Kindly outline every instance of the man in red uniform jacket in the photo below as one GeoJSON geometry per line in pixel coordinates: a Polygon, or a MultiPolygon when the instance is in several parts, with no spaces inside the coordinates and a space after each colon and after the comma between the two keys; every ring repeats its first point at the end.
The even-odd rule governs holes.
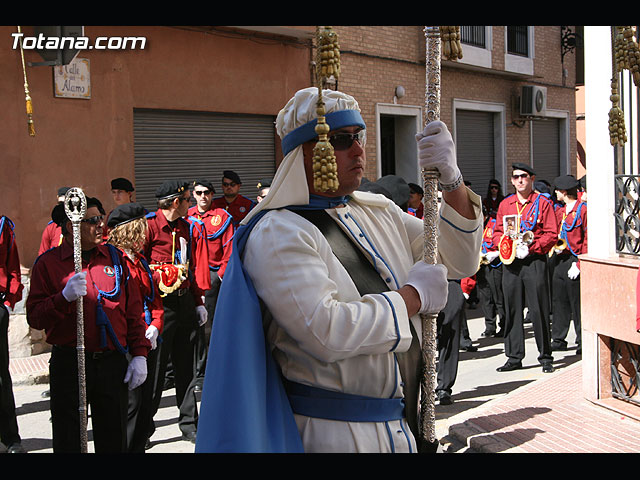
{"type": "Polygon", "coordinates": [[[231,216],[235,229],[242,220],[256,204],[249,198],[239,194],[242,183],[240,177],[236,172],[229,170],[224,170],[222,181],[223,196],[213,199],[213,207],[225,209],[231,216]]]}
{"type": "Polygon", "coordinates": [[[200,327],[198,331],[196,371],[196,391],[201,390],[205,370],[208,346],[214,312],[220,287],[232,250],[232,241],[234,233],[234,228],[231,215],[224,209],[213,207],[212,202],[215,189],[212,183],[205,179],[196,179],[193,183],[193,194],[196,204],[189,209],[187,220],[193,224],[201,224],[206,232],[209,255],[209,264],[211,288],[205,292],[205,305],[208,317],[206,324],[200,327]]]}
{"type": "Polygon", "coordinates": [[[143,383],[147,375],[146,358],[151,345],[145,337],[145,329],[140,320],[143,310],[140,291],[137,285],[129,279],[129,270],[117,248],[103,245],[103,217],[99,200],[88,197],[85,217],[81,224],[82,272],[76,274],[74,268],[72,227],[61,204],[55,207],[52,216],[65,234],[61,246],[49,250],[37,258],[32,270],[30,293],[26,302],[27,320],[31,327],[46,330],[47,342],[53,345],[50,362],[50,389],[54,452],[80,452],[80,435],[76,338],[77,326],[76,300],[83,297],[87,400],[90,406],[95,452],[126,452],[126,430],[128,395],[127,384],[132,389],[143,383]]]}
{"type": "Polygon", "coordinates": [[[15,236],[13,223],[7,216],[0,216],[0,441],[7,447],[7,451],[11,453],[19,453],[23,451],[17,420],[9,366],[8,331],[10,314],[7,307],[13,309],[16,303],[22,299],[23,286],[21,282],[20,261],[15,236]]]}
{"type": "Polygon", "coordinates": [[[587,253],[587,204],[578,200],[578,193],[579,181],[569,174],[555,178],[554,182],[557,199],[565,205],[556,210],[556,215],[559,237],[566,242],[566,248],[556,254],[556,261],[553,273],[552,280],[553,319],[552,330],[552,350],[567,350],[567,343],[566,339],[572,317],[576,334],[577,353],[581,355],[581,321],[580,298],[580,263],[577,255],[587,253]]]}
{"type": "MultiPolygon", "coordinates": [[[[195,443],[197,416],[195,397],[192,392],[195,367],[195,348],[198,328],[206,322],[207,314],[204,305],[204,293],[210,289],[209,257],[205,231],[201,223],[190,223],[184,218],[188,212],[191,196],[188,182],[180,180],[170,180],[164,182],[156,191],[158,210],[146,216],[148,225],[147,236],[143,252],[154,273],[154,278],[162,297],[165,315],[163,332],[155,368],[156,377],[152,407],[153,415],[157,412],[161,400],[167,366],[170,356],[174,370],[177,405],[180,409],[179,424],[183,439],[195,443]]],[[[152,424],[149,439],[156,429],[152,424]]]]}
{"type": "Polygon", "coordinates": [[[498,371],[510,371],[521,367],[525,352],[523,317],[524,299],[529,310],[539,353],[538,360],[542,366],[543,372],[553,372],[549,320],[550,311],[546,256],[557,240],[557,226],[552,202],[547,196],[534,192],[533,187],[535,172],[527,164],[513,163],[511,182],[517,192],[505,198],[500,204],[497,214],[492,243],[499,245],[504,231],[503,218],[508,215],[516,215],[514,225],[518,232],[531,231],[534,237],[530,245],[514,242],[515,258],[511,264],[504,264],[502,284],[505,306],[505,322],[504,327],[505,353],[509,360],[498,371]]]}

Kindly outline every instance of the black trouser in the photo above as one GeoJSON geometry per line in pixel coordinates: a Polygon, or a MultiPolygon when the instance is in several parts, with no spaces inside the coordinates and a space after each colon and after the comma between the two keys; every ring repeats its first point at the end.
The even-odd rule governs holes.
{"type": "Polygon", "coordinates": [[[505,353],[511,363],[521,362],[525,355],[525,347],[523,310],[526,302],[530,318],[533,325],[536,343],[539,352],[538,361],[542,364],[553,361],[550,344],[549,295],[546,266],[546,259],[544,255],[531,254],[523,260],[515,259],[511,265],[503,265],[503,274],[502,283],[505,305],[504,343],[505,347],[505,353]]]}
{"type": "MultiPolygon", "coordinates": [[[[162,397],[166,369],[168,360],[170,355],[174,371],[176,395],[176,403],[180,411],[179,420],[179,427],[184,434],[196,431],[197,423],[197,413],[192,381],[195,375],[195,348],[198,325],[196,318],[195,305],[192,293],[188,290],[182,295],[177,291],[163,297],[163,302],[165,315],[161,342],[158,343],[158,350],[153,381],[154,387],[152,407],[152,418],[157,413],[162,397]]],[[[148,437],[154,433],[155,427],[152,422],[148,437]]]]}
{"type": "MultiPolygon", "coordinates": [[[[87,408],[90,413],[95,453],[126,453],[126,426],[127,418],[128,386],[124,381],[128,363],[126,356],[116,351],[111,351],[101,354],[85,353],[86,392],[87,408]]],[[[77,351],[75,347],[63,347],[53,346],[50,362],[50,398],[54,453],[80,453],[80,443],[79,396],[77,358],[77,351]]]]}
{"type": "Polygon", "coordinates": [[[504,305],[504,301],[502,287],[502,266],[497,258],[491,265],[482,265],[476,275],[477,286],[480,302],[485,318],[485,330],[491,332],[495,332],[498,326],[496,324],[496,315],[499,315],[499,327],[503,329],[505,316],[504,305]],[[496,262],[499,266],[493,266],[496,262]]]}
{"type": "Polygon", "coordinates": [[[14,443],[21,441],[18,426],[15,407],[15,402],[12,387],[12,380],[10,374],[9,365],[8,331],[10,314],[4,304],[0,302],[0,441],[7,447],[14,443]]]}
{"type": "Polygon", "coordinates": [[[129,390],[128,401],[127,445],[127,451],[130,453],[144,453],[146,441],[149,437],[149,432],[151,428],[153,414],[152,407],[153,403],[154,383],[158,346],[156,349],[150,350],[147,357],[147,378],[144,383],[133,390],[129,390]]]}
{"type": "Polygon", "coordinates": [[[437,336],[438,350],[437,383],[436,391],[446,391],[450,395],[457,376],[459,356],[460,339],[465,310],[464,306],[465,300],[459,281],[448,281],[448,293],[447,302],[444,308],[437,316],[437,336]]]}
{"type": "Polygon", "coordinates": [[[566,347],[567,344],[566,339],[570,326],[571,320],[573,319],[576,336],[576,343],[580,349],[581,343],[581,327],[580,292],[580,276],[573,280],[568,277],[568,271],[573,264],[577,261],[576,257],[570,254],[557,256],[553,277],[553,311],[552,334],[552,343],[566,347]]]}
{"type": "Polygon", "coordinates": [[[211,288],[205,292],[204,304],[207,311],[207,321],[205,325],[198,328],[196,348],[196,376],[201,382],[204,377],[211,331],[212,327],[212,323],[218,296],[221,284],[221,280],[218,276],[217,272],[210,271],[211,288]]]}

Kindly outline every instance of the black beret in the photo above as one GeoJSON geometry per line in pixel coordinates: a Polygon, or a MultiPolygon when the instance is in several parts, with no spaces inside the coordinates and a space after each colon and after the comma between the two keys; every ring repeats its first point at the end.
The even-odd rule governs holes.
{"type": "Polygon", "coordinates": [[[424,194],[423,188],[418,185],[414,183],[408,183],[408,184],[410,188],[410,193],[417,193],[421,195],[425,195],[424,194]]]}
{"type": "Polygon", "coordinates": [[[379,193],[384,195],[399,206],[404,205],[409,199],[410,190],[409,186],[403,178],[395,175],[387,175],[373,182],[362,182],[358,190],[362,191],[366,191],[374,193],[379,193]]]}
{"type": "Polygon", "coordinates": [[[143,205],[136,202],[118,205],[110,214],[107,222],[108,228],[114,228],[119,225],[144,217],[146,215],[146,211],[143,205]]]}
{"type": "Polygon", "coordinates": [[[587,190],[587,176],[585,175],[578,180],[581,188],[585,191],[587,190]]]}
{"type": "Polygon", "coordinates": [[[522,170],[530,174],[531,175],[535,175],[535,171],[528,165],[523,163],[516,163],[512,164],[512,170],[522,170]]]}
{"type": "Polygon", "coordinates": [[[226,178],[238,184],[242,183],[240,178],[238,174],[235,172],[230,170],[227,170],[223,171],[223,179],[226,178]]]}
{"type": "MultiPolygon", "coordinates": [[[[51,213],[51,217],[54,223],[60,226],[64,225],[69,219],[65,211],[64,202],[59,202],[53,209],[51,213]]],[[[87,209],[93,207],[97,207],[102,215],[106,214],[101,203],[98,198],[92,197],[86,197],[87,209]]]]}
{"type": "Polygon", "coordinates": [[[58,196],[64,196],[70,188],[71,187],[60,187],[58,190],[58,196]]]}
{"type": "Polygon", "coordinates": [[[264,179],[260,179],[257,185],[257,188],[260,189],[267,188],[271,186],[272,179],[270,178],[262,178],[264,179]]]}
{"type": "Polygon", "coordinates": [[[111,181],[111,189],[116,189],[123,190],[129,192],[131,192],[135,190],[132,184],[128,179],[124,178],[116,178],[111,181]]]}
{"type": "Polygon", "coordinates": [[[389,200],[393,200],[391,193],[378,183],[374,182],[368,182],[361,183],[357,190],[367,192],[381,194],[388,198],[389,200]]]}
{"type": "Polygon", "coordinates": [[[573,188],[577,188],[579,186],[579,182],[574,176],[570,175],[563,175],[555,178],[554,183],[555,188],[559,190],[569,190],[573,188]]]}
{"type": "Polygon", "coordinates": [[[200,185],[208,189],[215,194],[215,190],[214,185],[208,180],[199,178],[195,180],[194,180],[192,184],[193,187],[200,185]]]}
{"type": "Polygon", "coordinates": [[[161,186],[156,189],[155,195],[157,199],[162,199],[180,195],[188,189],[188,182],[181,180],[166,180],[161,186]]]}
{"type": "Polygon", "coordinates": [[[535,181],[534,183],[534,187],[538,192],[551,194],[552,193],[550,187],[543,181],[535,181]]]}

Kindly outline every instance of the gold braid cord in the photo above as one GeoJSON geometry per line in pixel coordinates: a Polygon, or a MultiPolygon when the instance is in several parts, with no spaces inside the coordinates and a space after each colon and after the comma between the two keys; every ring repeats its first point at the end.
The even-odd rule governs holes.
{"type": "MultiPolygon", "coordinates": [[[[22,38],[20,38],[20,52],[22,64],[24,84],[26,106],[26,110],[28,127],[28,132],[31,137],[35,136],[35,128],[33,120],[33,107],[28,85],[26,70],[26,66],[24,57],[24,53],[22,45],[22,38]]],[[[17,26],[18,33],[21,33],[21,27],[17,26]]]]}
{"type": "Polygon", "coordinates": [[[459,26],[440,26],[439,29],[441,39],[442,57],[451,60],[462,59],[462,49],[460,39],[461,38],[459,26]]]}
{"type": "Polygon", "coordinates": [[[326,123],[325,114],[325,108],[322,96],[322,90],[332,78],[336,86],[340,73],[340,54],[337,34],[330,27],[326,26],[317,28],[317,52],[316,71],[318,91],[317,112],[317,123],[315,130],[318,135],[318,140],[313,151],[313,165],[314,187],[317,192],[335,192],[339,186],[339,182],[337,174],[337,165],[333,147],[327,138],[331,127],[326,123]]]}

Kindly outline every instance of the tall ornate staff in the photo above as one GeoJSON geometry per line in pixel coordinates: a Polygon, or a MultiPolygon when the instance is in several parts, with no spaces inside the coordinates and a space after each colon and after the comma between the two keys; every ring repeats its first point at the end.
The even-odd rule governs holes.
{"type": "MultiPolygon", "coordinates": [[[[33,120],[33,107],[32,100],[30,95],[27,77],[22,40],[22,38],[19,38],[21,60],[22,64],[24,84],[25,96],[28,132],[31,137],[35,136],[35,128],[33,120]]],[[[21,27],[17,26],[18,33],[21,33],[21,27]]]]}
{"type": "MultiPolygon", "coordinates": [[[[419,444],[422,451],[432,451],[437,445],[435,428],[436,351],[437,353],[436,314],[422,314],[421,318],[422,322],[422,350],[423,370],[421,378],[420,415],[419,423],[420,433],[419,444]]],[[[425,125],[440,118],[440,95],[441,55],[453,60],[462,57],[459,43],[459,27],[424,26],[426,41],[426,64],[425,125]]],[[[424,195],[423,199],[424,209],[423,223],[424,227],[424,261],[435,265],[437,253],[438,179],[439,175],[437,169],[422,169],[424,195]]]]}
{"type": "MultiPolygon", "coordinates": [[[[83,297],[79,297],[76,301],[77,309],[77,352],[78,374],[79,398],[79,409],[81,453],[87,453],[87,422],[85,360],[84,333],[83,306],[83,297]]],[[[80,273],[82,270],[81,241],[80,224],[86,213],[86,198],[81,188],[73,187],[66,193],[64,203],[65,212],[72,224],[73,230],[73,243],[74,263],[75,273],[80,273]]]]}

